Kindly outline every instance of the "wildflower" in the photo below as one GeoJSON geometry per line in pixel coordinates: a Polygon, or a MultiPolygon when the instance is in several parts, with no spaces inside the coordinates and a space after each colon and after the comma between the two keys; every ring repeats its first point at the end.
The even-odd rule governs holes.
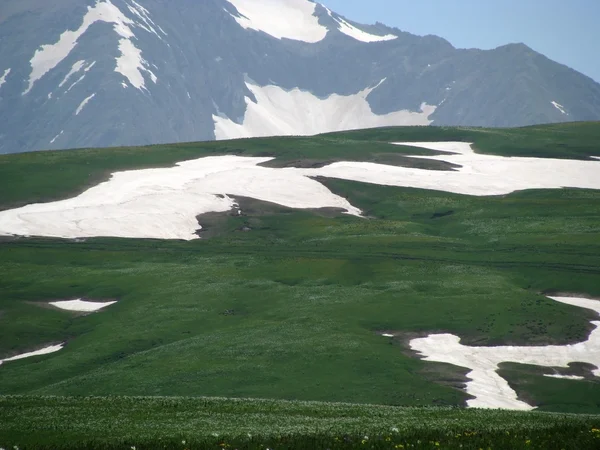
{"type": "Polygon", "coordinates": [[[400,444],[398,444],[393,448],[398,449],[404,449],[404,445],[400,444]]]}
{"type": "Polygon", "coordinates": [[[399,432],[398,428],[394,427],[391,429],[391,431],[396,433],[399,432]]]}
{"type": "Polygon", "coordinates": [[[435,442],[434,446],[435,445],[437,447],[441,446],[440,445],[440,443],[439,442],[435,442]]]}
{"type": "Polygon", "coordinates": [[[591,431],[593,433],[600,433],[600,429],[596,428],[592,428],[591,431]]]}
{"type": "Polygon", "coordinates": [[[390,442],[391,441],[391,437],[389,436],[387,437],[386,437],[385,441],[388,442],[390,442]]]}
{"type": "Polygon", "coordinates": [[[530,445],[531,444],[531,440],[527,439],[525,442],[526,445],[530,445]]]}
{"type": "Polygon", "coordinates": [[[180,442],[184,445],[187,443],[185,442],[187,441],[183,440],[180,442]]]}
{"type": "Polygon", "coordinates": [[[129,447],[132,449],[130,450],[136,450],[136,447],[134,446],[129,447]]]}

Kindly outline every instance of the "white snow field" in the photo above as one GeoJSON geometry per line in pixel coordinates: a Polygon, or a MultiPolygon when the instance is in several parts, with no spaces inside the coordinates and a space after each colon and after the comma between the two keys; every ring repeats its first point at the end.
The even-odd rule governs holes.
{"type": "Polygon", "coordinates": [[[353,129],[408,125],[428,125],[433,122],[429,118],[437,107],[421,104],[421,112],[399,111],[383,115],[373,113],[366,97],[386,80],[382,80],[377,86],[367,88],[353,95],[344,96],[333,94],[323,100],[309,92],[296,88],[289,91],[274,85],[261,87],[247,81],[246,85],[256,98],[256,103],[246,96],[246,110],[243,122],[239,124],[223,116],[213,115],[215,126],[215,135],[217,140],[279,135],[312,135],[327,132],[340,131],[353,129]]]}
{"type": "MultiPolygon", "coordinates": [[[[116,59],[115,71],[120,73],[129,80],[132,86],[141,89],[145,88],[142,72],[148,72],[152,78],[153,74],[148,68],[146,61],[141,58],[141,51],[134,46],[132,39],[135,35],[129,26],[135,26],[148,30],[148,18],[146,10],[140,10],[138,5],[134,2],[134,9],[138,12],[137,17],[143,15],[141,24],[129,18],[109,0],[96,0],[95,6],[88,6],[86,13],[79,28],[75,30],[67,30],[62,33],[56,43],[43,45],[36,50],[30,62],[31,70],[28,82],[28,88],[23,92],[23,96],[29,93],[37,81],[60,64],[66,58],[76,46],[80,37],[96,22],[114,23],[114,31],[122,38],[119,42],[119,49],[121,53],[116,59]]],[[[74,65],[71,70],[81,70],[74,65]]]]}
{"type": "MultiPolygon", "coordinates": [[[[424,360],[447,363],[471,369],[467,376],[466,392],[476,398],[467,401],[468,406],[482,408],[494,408],[528,410],[534,409],[534,407],[518,399],[516,393],[502,377],[497,373],[498,365],[503,362],[511,362],[550,367],[568,367],[568,363],[583,362],[597,366],[593,372],[595,376],[600,376],[600,321],[591,321],[596,327],[590,334],[587,341],[571,345],[557,346],[518,347],[514,346],[482,347],[471,347],[460,344],[460,337],[450,334],[432,334],[427,337],[414,339],[410,342],[410,347],[421,354],[424,360]]],[[[593,310],[600,314],[600,301],[583,298],[559,297],[548,297],[556,301],[579,307],[593,310]]]]}
{"type": "Polygon", "coordinates": [[[7,78],[11,71],[11,68],[9,68],[5,70],[3,74],[0,78],[0,88],[6,82],[6,78],[7,78]]]}
{"type": "Polygon", "coordinates": [[[240,15],[232,15],[239,25],[246,29],[251,29],[264,32],[278,39],[284,38],[312,43],[318,42],[324,39],[328,32],[327,28],[319,24],[318,18],[314,15],[317,4],[306,0],[226,0],[236,8],[240,15]]]}
{"type": "Polygon", "coordinates": [[[188,240],[198,238],[194,233],[199,227],[196,216],[208,212],[225,212],[232,209],[235,201],[227,195],[250,197],[294,208],[316,208],[331,207],[343,209],[350,214],[359,215],[360,211],[345,200],[329,191],[326,187],[294,170],[275,169],[256,166],[272,158],[247,158],[235,156],[219,156],[183,162],[171,168],[121,172],[113,174],[110,180],[100,184],[71,199],[50,203],[29,205],[17,209],[0,212],[0,234],[37,235],[69,238],[99,236],[143,238],[180,239],[188,240]]]}
{"type": "Polygon", "coordinates": [[[233,209],[235,201],[228,196],[244,196],[295,208],[339,208],[357,217],[361,212],[346,200],[334,194],[311,177],[321,176],[376,184],[437,190],[472,195],[500,195],[523,189],[572,187],[600,189],[600,161],[584,161],[507,157],[475,154],[467,142],[432,142],[402,144],[456,153],[426,158],[451,162],[463,166],[457,171],[434,171],[360,162],[339,162],[317,169],[290,168],[278,169],[257,166],[273,158],[226,156],[208,157],[182,162],[171,168],[149,169],[114,173],[110,179],[71,199],[41,204],[33,204],[12,210],[0,211],[0,235],[43,236],[69,238],[101,236],[139,238],[178,239],[197,239],[196,231],[200,228],[195,216],[208,212],[224,212],[233,209]]]}
{"type": "Polygon", "coordinates": [[[64,346],[64,344],[57,344],[59,345],[50,346],[39,350],[18,355],[2,360],[0,360],[0,365],[6,362],[13,361],[30,357],[52,353],[61,350],[64,346]]]}
{"type": "Polygon", "coordinates": [[[104,302],[96,302],[86,301],[79,299],[75,299],[77,300],[73,300],[50,302],[49,304],[60,309],[71,311],[80,312],[93,312],[98,311],[113,304],[117,303],[116,301],[104,302]]]}
{"type": "Polygon", "coordinates": [[[595,161],[563,160],[559,159],[539,158],[507,157],[474,153],[470,143],[458,142],[396,143],[397,144],[455,153],[453,154],[434,156],[418,156],[422,158],[443,161],[463,166],[455,171],[432,171],[399,167],[363,162],[338,162],[317,170],[317,175],[384,185],[401,186],[435,190],[478,196],[501,195],[524,189],[548,189],[566,187],[596,189],[600,189],[600,164],[595,161]]]}

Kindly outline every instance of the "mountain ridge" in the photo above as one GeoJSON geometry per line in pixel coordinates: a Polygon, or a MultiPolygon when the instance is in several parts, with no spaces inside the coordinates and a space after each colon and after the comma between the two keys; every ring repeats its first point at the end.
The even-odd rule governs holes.
{"type": "Polygon", "coordinates": [[[457,49],[445,39],[431,35],[420,37],[383,24],[363,25],[346,18],[317,3],[301,0],[209,0],[202,2],[180,0],[176,8],[163,0],[63,0],[56,2],[6,0],[0,8],[0,39],[8,44],[0,48],[0,109],[0,153],[64,148],[151,144],[285,134],[316,134],[320,132],[388,125],[455,125],[508,127],[554,122],[600,119],[600,84],[537,53],[523,44],[508,44],[492,50],[457,49]],[[264,102],[274,92],[277,101],[264,102]],[[329,122],[323,118],[322,111],[329,111],[329,122]],[[229,122],[219,129],[219,118],[229,122]],[[298,40],[283,36],[295,32],[298,40]]]}

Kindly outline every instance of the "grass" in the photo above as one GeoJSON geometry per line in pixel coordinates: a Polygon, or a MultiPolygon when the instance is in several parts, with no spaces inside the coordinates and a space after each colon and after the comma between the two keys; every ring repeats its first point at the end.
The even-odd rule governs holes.
{"type": "MultiPolygon", "coordinates": [[[[464,448],[487,448],[487,442],[510,448],[536,444],[540,448],[590,448],[597,417],[536,415],[444,409],[384,409],[390,417],[372,416],[375,407],[288,403],[282,400],[337,402],[419,407],[465,405],[465,368],[419,360],[408,348],[410,338],[440,331],[459,335],[467,345],[562,345],[587,339],[594,313],[546,299],[543,293],[572,292],[600,298],[600,192],[580,189],[533,190],[492,197],[475,197],[425,190],[371,185],[332,179],[318,180],[366,212],[367,220],[330,211],[302,211],[242,198],[243,216],[220,214],[200,218],[209,224],[206,239],[189,242],[99,238],[80,241],[36,238],[1,238],[0,250],[0,358],[63,341],[67,346],[58,353],[6,363],[0,367],[0,404],[0,445],[39,448],[42,437],[50,448],[122,448],[124,444],[153,449],[161,436],[171,447],[185,439],[193,448],[220,443],[207,434],[212,414],[220,430],[244,449],[288,439],[285,448],[314,448],[315,441],[337,449],[335,438],[351,437],[345,444],[363,448],[361,432],[384,439],[378,448],[389,448],[383,428],[397,422],[405,443],[421,441],[423,449],[440,441],[449,449],[459,442],[428,427],[418,427],[427,415],[459,432],[475,427],[482,432],[464,448]],[[96,314],[80,315],[47,307],[47,301],[78,298],[117,299],[118,303],[96,314]],[[264,403],[201,399],[197,397],[272,398],[264,403]],[[237,431],[249,429],[258,440],[241,439],[237,431]],[[266,410],[280,411],[280,419],[261,415],[266,410]],[[333,412],[331,422],[318,415],[320,410],[333,412]],[[395,339],[379,336],[384,331],[399,333],[395,339]],[[524,432],[518,424],[532,424],[524,432]],[[51,446],[65,436],[60,447],[51,446]]],[[[167,166],[181,160],[213,154],[275,155],[275,165],[311,165],[339,159],[374,160],[406,164],[406,148],[386,144],[390,141],[463,140],[474,142],[479,151],[512,155],[585,158],[600,154],[600,125],[589,123],[508,130],[421,128],[367,130],[306,138],[276,138],[133,148],[30,153],[0,157],[0,208],[73,196],[117,170],[167,166]]],[[[597,414],[600,410],[600,384],[592,381],[576,382],[542,377],[555,370],[508,364],[500,370],[519,395],[546,411],[597,414]]]]}
{"type": "Polygon", "coordinates": [[[290,402],[267,400],[204,398],[111,397],[107,398],[31,397],[0,397],[0,445],[5,448],[34,449],[203,449],[207,448],[244,449],[416,449],[566,449],[581,450],[597,448],[600,443],[599,420],[597,416],[433,408],[397,408],[384,406],[307,402],[290,402]]]}

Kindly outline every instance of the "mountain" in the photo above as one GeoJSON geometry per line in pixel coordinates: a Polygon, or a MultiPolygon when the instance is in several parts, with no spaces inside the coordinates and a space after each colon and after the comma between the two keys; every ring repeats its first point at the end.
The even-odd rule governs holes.
{"type": "Polygon", "coordinates": [[[521,44],[511,44],[490,51],[457,49],[439,36],[420,37],[380,24],[361,26],[319,4],[304,0],[2,0],[0,8],[0,153],[79,147],[133,145],[287,134],[313,134],[321,132],[392,125],[418,125],[519,126],[541,123],[600,119],[600,85],[582,74],[550,60],[521,44]]]}

